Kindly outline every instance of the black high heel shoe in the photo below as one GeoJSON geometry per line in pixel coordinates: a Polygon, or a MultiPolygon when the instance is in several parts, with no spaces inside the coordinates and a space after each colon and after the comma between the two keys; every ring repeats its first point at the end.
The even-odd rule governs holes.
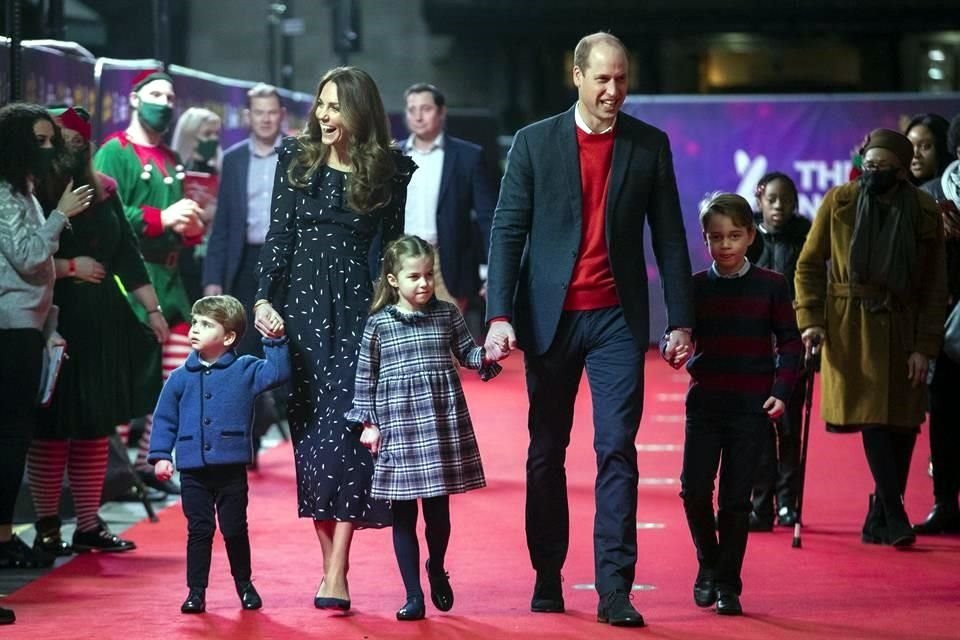
{"type": "Polygon", "coordinates": [[[397,611],[396,616],[397,620],[402,621],[412,621],[424,619],[425,615],[425,606],[423,596],[415,596],[407,599],[406,603],[397,611]]]}
{"type": "MultiPolygon", "coordinates": [[[[351,608],[351,603],[350,599],[346,599],[334,597],[317,596],[314,599],[314,605],[316,609],[347,611],[351,608]]],[[[321,587],[324,581],[321,580],[321,587]]]]}
{"type": "Polygon", "coordinates": [[[438,573],[433,573],[430,566],[430,560],[428,559],[425,565],[431,591],[431,600],[438,610],[446,612],[452,608],[454,601],[454,595],[449,580],[449,575],[445,572],[438,573]]]}

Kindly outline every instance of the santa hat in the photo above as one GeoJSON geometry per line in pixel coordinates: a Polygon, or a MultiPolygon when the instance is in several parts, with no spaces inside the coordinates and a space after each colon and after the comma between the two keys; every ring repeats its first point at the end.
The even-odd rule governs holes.
{"type": "Polygon", "coordinates": [[[145,69],[135,76],[132,83],[132,91],[135,92],[150,82],[157,80],[166,80],[172,84],[173,80],[171,76],[162,69],[145,69]]]}
{"type": "Polygon", "coordinates": [[[90,122],[90,114],[81,106],[51,105],[46,108],[50,115],[57,119],[62,127],[75,131],[81,135],[85,141],[89,142],[92,132],[90,122]]]}

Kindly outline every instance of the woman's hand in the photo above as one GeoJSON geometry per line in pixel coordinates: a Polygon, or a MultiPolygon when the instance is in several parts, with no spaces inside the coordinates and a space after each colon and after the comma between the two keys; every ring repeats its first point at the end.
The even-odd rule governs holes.
{"type": "Polygon", "coordinates": [[[800,336],[805,347],[805,358],[808,360],[816,356],[819,352],[825,340],[825,331],[822,327],[816,326],[811,326],[804,330],[800,336]]]}
{"type": "Polygon", "coordinates": [[[908,378],[914,388],[921,384],[926,382],[927,372],[929,365],[929,359],[923,354],[914,352],[909,355],[907,363],[908,367],[908,378]]]}
{"type": "Polygon", "coordinates": [[[105,267],[98,261],[88,256],[81,256],[73,259],[75,272],[72,277],[82,281],[97,284],[101,282],[107,273],[105,267]]]}
{"type": "Polygon", "coordinates": [[[71,180],[63,192],[56,208],[63,213],[69,218],[75,216],[88,208],[93,201],[95,194],[95,189],[90,185],[82,185],[74,190],[73,185],[73,180],[71,180]]]}
{"type": "Polygon", "coordinates": [[[378,454],[381,436],[379,428],[375,425],[370,423],[365,423],[360,437],[360,441],[362,445],[370,449],[371,453],[375,455],[378,454]]]}
{"type": "Polygon", "coordinates": [[[158,343],[163,344],[168,340],[170,333],[169,326],[162,313],[156,312],[158,313],[147,313],[147,321],[158,343]]]}
{"type": "Polygon", "coordinates": [[[268,301],[257,302],[255,309],[255,327],[264,337],[271,338],[278,338],[284,335],[285,327],[283,319],[268,301]]]}

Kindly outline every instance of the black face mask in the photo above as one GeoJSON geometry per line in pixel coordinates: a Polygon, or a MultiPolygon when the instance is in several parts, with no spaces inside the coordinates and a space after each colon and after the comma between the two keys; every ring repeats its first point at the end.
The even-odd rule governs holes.
{"type": "Polygon", "coordinates": [[[87,149],[78,149],[66,148],[57,159],[56,168],[58,173],[67,179],[72,179],[75,187],[85,184],[89,182],[87,175],[88,163],[87,149]]]}
{"type": "Polygon", "coordinates": [[[873,195],[877,195],[885,193],[891,189],[899,180],[897,175],[899,170],[896,168],[888,168],[890,169],[864,171],[861,177],[862,184],[867,191],[873,195]]]}
{"type": "Polygon", "coordinates": [[[42,147],[37,150],[36,157],[36,163],[33,169],[33,176],[37,179],[45,179],[53,170],[55,161],[57,154],[56,149],[52,148],[44,148],[42,147]]]}

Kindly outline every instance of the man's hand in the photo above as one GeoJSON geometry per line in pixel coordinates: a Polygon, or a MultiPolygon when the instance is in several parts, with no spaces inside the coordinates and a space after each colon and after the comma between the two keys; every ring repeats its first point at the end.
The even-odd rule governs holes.
{"type": "Polygon", "coordinates": [[[768,416],[772,419],[778,418],[785,412],[785,403],[781,400],[775,397],[771,396],[764,403],[763,407],[767,412],[768,416]]]}
{"type": "Polygon", "coordinates": [[[802,331],[801,338],[805,348],[805,358],[808,360],[818,355],[826,338],[824,328],[817,326],[812,326],[802,331]]]}
{"type": "Polygon", "coordinates": [[[171,229],[185,236],[197,235],[203,231],[203,223],[201,217],[202,210],[196,202],[187,198],[183,198],[162,210],[160,215],[162,227],[171,229]]]}
{"type": "Polygon", "coordinates": [[[147,321],[151,328],[158,343],[163,344],[168,340],[170,333],[168,324],[162,313],[147,313],[147,321]]]}
{"type": "Polygon", "coordinates": [[[204,287],[203,292],[204,296],[215,296],[223,294],[223,287],[220,285],[213,284],[209,284],[204,287]]]}
{"type": "Polygon", "coordinates": [[[486,357],[494,361],[498,361],[508,357],[511,351],[517,348],[517,343],[514,330],[510,322],[501,320],[491,322],[484,345],[485,353],[486,357]]]}
{"type": "Polygon", "coordinates": [[[908,367],[908,378],[914,388],[921,384],[926,382],[927,371],[929,366],[929,359],[921,353],[914,352],[909,355],[907,363],[908,367]]]}
{"type": "Polygon", "coordinates": [[[362,445],[370,449],[371,453],[375,455],[378,454],[381,436],[378,426],[371,423],[365,423],[360,437],[360,441],[362,445]]]}
{"type": "Polygon", "coordinates": [[[161,481],[166,481],[171,479],[173,474],[174,468],[172,463],[167,460],[162,460],[155,463],[154,472],[157,479],[161,481]]]}
{"type": "Polygon", "coordinates": [[[691,334],[688,330],[680,329],[675,329],[670,332],[664,353],[664,357],[673,368],[678,369],[683,366],[688,359],[692,356],[693,347],[691,334]]]}

